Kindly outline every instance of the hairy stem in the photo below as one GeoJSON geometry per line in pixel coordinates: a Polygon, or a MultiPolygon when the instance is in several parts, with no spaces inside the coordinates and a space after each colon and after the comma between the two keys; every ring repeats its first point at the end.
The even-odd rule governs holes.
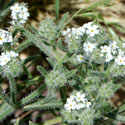
{"type": "Polygon", "coordinates": [[[15,105],[16,102],[16,97],[17,89],[16,85],[15,78],[14,79],[11,75],[7,78],[9,78],[10,88],[10,93],[12,101],[15,105]]]}

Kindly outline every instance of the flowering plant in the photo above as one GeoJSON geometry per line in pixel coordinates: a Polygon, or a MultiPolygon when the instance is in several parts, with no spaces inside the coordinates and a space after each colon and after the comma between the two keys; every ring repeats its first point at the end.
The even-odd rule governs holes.
{"type": "Polygon", "coordinates": [[[0,107],[0,121],[1,121],[14,112],[19,109],[26,111],[29,110],[33,110],[52,109],[60,113],[61,121],[63,123],[72,124],[91,125],[96,124],[94,125],[102,124],[106,121],[113,123],[113,121],[120,121],[124,122],[125,120],[124,113],[125,107],[124,103],[121,107],[117,108],[110,103],[109,100],[120,87],[123,82],[125,74],[125,43],[116,41],[111,39],[107,34],[101,25],[94,22],[89,22],[78,28],[69,28],[65,29],[67,18],[68,20],[68,13],[65,14],[57,25],[52,19],[46,19],[42,21],[38,29],[33,27],[27,30],[24,26],[30,15],[28,11],[27,5],[24,3],[17,3],[10,7],[12,20],[11,24],[13,28],[11,32],[10,31],[0,30],[0,45],[2,52],[0,56],[0,63],[1,77],[6,78],[9,80],[10,91],[5,94],[0,86],[0,97],[3,101],[0,107]],[[30,84],[30,82],[35,81],[37,84],[39,81],[38,77],[29,76],[29,72],[25,64],[30,61],[32,61],[35,57],[31,57],[25,60],[20,59],[19,53],[31,44],[32,44],[39,48],[42,53],[43,51],[46,55],[46,58],[53,70],[47,71],[43,66],[37,66],[37,69],[40,73],[39,77],[43,79],[39,82],[44,82],[38,86],[32,93],[20,100],[17,100],[17,92],[20,92],[19,86],[16,82],[17,78],[25,73],[27,76],[27,80],[30,84]],[[26,40],[20,44],[17,43],[19,39],[17,36],[18,33],[26,37],[26,40]],[[42,96],[41,94],[45,89],[48,92],[46,96],[42,96]],[[56,97],[59,92],[60,97],[56,97]]]}

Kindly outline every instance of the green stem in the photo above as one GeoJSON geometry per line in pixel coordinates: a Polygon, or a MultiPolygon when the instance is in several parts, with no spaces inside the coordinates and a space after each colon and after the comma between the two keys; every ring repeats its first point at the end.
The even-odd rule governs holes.
{"type": "Polygon", "coordinates": [[[55,0],[55,4],[54,2],[55,6],[55,11],[56,19],[60,18],[59,17],[59,0],[55,0]]]}
{"type": "Polygon", "coordinates": [[[62,88],[60,88],[60,94],[63,102],[65,103],[66,99],[66,88],[64,87],[62,88]]]}
{"type": "Polygon", "coordinates": [[[14,79],[11,75],[7,78],[9,78],[10,88],[10,93],[12,101],[15,105],[16,102],[16,98],[17,90],[15,79],[15,77],[14,79]]]}

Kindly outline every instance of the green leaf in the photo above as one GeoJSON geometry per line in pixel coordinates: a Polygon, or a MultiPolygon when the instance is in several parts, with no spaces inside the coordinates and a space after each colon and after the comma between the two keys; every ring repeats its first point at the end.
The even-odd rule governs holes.
{"type": "Polygon", "coordinates": [[[55,11],[56,19],[60,18],[59,17],[59,0],[54,0],[55,2],[54,1],[55,7],[55,11]]]}
{"type": "Polygon", "coordinates": [[[36,124],[35,124],[30,121],[29,120],[29,125],[38,125],[36,124]]]}
{"type": "Polygon", "coordinates": [[[40,93],[46,89],[46,84],[43,84],[43,85],[30,94],[26,97],[21,100],[20,103],[22,105],[28,104],[29,103],[35,99],[40,95],[40,93]]]}
{"type": "Polygon", "coordinates": [[[94,19],[99,16],[98,15],[96,12],[88,12],[86,13],[82,13],[76,16],[80,17],[89,18],[90,18],[94,19]]]}
{"type": "Polygon", "coordinates": [[[124,104],[119,108],[119,112],[125,111],[125,104],[124,104]]]}
{"type": "Polygon", "coordinates": [[[28,40],[24,40],[16,49],[16,52],[19,53],[20,52],[29,46],[33,44],[32,43],[31,41],[27,39],[28,40]]]}
{"type": "Polygon", "coordinates": [[[62,44],[62,40],[60,38],[57,42],[58,48],[65,52],[68,52],[68,49],[62,44]]]}
{"type": "MultiPolygon", "coordinates": [[[[44,122],[43,125],[53,125],[61,123],[62,119],[61,117],[57,117],[55,118],[44,122]]],[[[63,123],[62,125],[64,125],[63,123]]]]}
{"type": "Polygon", "coordinates": [[[6,93],[3,93],[3,91],[1,87],[0,88],[0,96],[4,102],[8,103],[9,105],[13,105],[12,101],[11,100],[6,93]]]}
{"type": "Polygon", "coordinates": [[[69,16],[69,12],[68,12],[64,14],[60,22],[59,23],[58,28],[61,32],[62,31],[65,25],[65,23],[69,16]]]}
{"type": "Polygon", "coordinates": [[[69,71],[67,74],[66,72],[66,77],[69,78],[73,76],[77,71],[78,70],[73,70],[69,71]]]}
{"type": "Polygon", "coordinates": [[[26,87],[31,86],[29,85],[37,84],[42,81],[43,81],[44,77],[42,76],[38,76],[34,77],[30,79],[26,80],[26,87]]]}
{"type": "Polygon", "coordinates": [[[39,55],[34,55],[36,56],[31,56],[26,59],[22,62],[25,62],[22,64],[25,64],[31,61],[35,60],[39,57],[41,56],[39,55]]]}
{"type": "Polygon", "coordinates": [[[13,124],[15,125],[19,125],[20,120],[21,119],[17,118],[15,123],[13,124]]]}
{"type": "Polygon", "coordinates": [[[108,28],[109,33],[110,33],[112,38],[117,41],[120,41],[118,36],[114,31],[112,28],[108,28]]]}
{"type": "Polygon", "coordinates": [[[62,106],[62,101],[58,100],[51,100],[50,102],[46,103],[44,103],[44,99],[42,100],[40,100],[32,104],[25,106],[24,106],[23,110],[29,110],[30,109],[35,110],[39,109],[37,110],[48,109],[53,108],[51,109],[55,108],[58,108],[62,106]]]}
{"type": "Polygon", "coordinates": [[[41,66],[37,66],[37,70],[45,77],[47,76],[48,72],[41,66]]]}
{"type": "Polygon", "coordinates": [[[14,111],[15,113],[15,109],[11,106],[4,102],[4,104],[3,102],[1,106],[0,107],[0,121],[3,121],[6,117],[7,119],[7,116],[11,115],[14,111]]]}
{"type": "Polygon", "coordinates": [[[27,38],[32,41],[33,44],[37,47],[43,52],[46,54],[48,55],[46,56],[49,56],[51,58],[56,58],[52,47],[48,46],[43,43],[41,38],[38,37],[38,33],[37,35],[35,35],[29,31],[23,28],[20,28],[20,29],[27,38]]]}

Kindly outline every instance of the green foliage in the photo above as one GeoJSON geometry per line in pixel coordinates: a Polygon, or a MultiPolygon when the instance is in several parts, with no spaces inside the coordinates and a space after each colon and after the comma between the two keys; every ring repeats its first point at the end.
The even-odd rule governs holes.
{"type": "MultiPolygon", "coordinates": [[[[7,59],[3,60],[0,57],[0,66],[1,76],[3,77],[3,81],[7,79],[9,81],[9,85],[10,91],[5,94],[0,86],[0,98],[2,99],[2,103],[0,106],[0,121],[4,120],[8,116],[19,109],[26,111],[29,110],[43,110],[48,109],[53,112],[57,111],[62,116],[56,121],[61,121],[61,120],[65,123],[72,124],[91,125],[96,124],[96,121],[106,120],[103,118],[107,117],[112,120],[124,122],[124,112],[125,108],[124,105],[116,110],[109,102],[109,100],[119,88],[120,88],[124,81],[125,71],[124,60],[123,62],[122,58],[125,54],[123,44],[120,40],[116,33],[109,26],[108,28],[111,38],[107,34],[103,28],[99,24],[99,20],[106,24],[102,16],[96,10],[99,5],[109,5],[110,1],[108,0],[103,1],[95,4],[85,9],[81,9],[78,11],[70,18],[68,13],[64,14],[61,20],[57,23],[50,19],[46,19],[42,21],[38,29],[31,26],[28,27],[29,29],[20,25],[13,24],[13,32],[12,30],[13,38],[13,44],[3,44],[2,49],[3,52],[7,52],[13,49],[17,52],[22,52],[26,48],[31,45],[35,45],[42,52],[46,55],[46,58],[52,69],[47,70],[43,67],[39,65],[35,67],[40,74],[36,76],[32,76],[34,75],[28,71],[28,67],[41,56],[37,54],[27,58],[24,60],[20,60],[19,58],[13,59],[7,63],[7,59]],[[63,32],[63,30],[70,21],[77,16],[85,18],[93,19],[94,21],[83,26],[79,28],[75,28],[69,29],[63,32]],[[20,94],[21,90],[32,85],[36,86],[36,90],[19,100],[17,100],[17,94],[20,94]],[[15,43],[19,41],[16,37],[17,33],[21,33],[21,37],[22,36],[27,38],[20,44],[15,43]],[[116,53],[112,48],[112,42],[113,44],[112,38],[118,41],[118,45],[116,48],[116,53]],[[109,50],[105,51],[101,47],[105,46],[110,48],[109,54],[110,58],[104,57],[109,50]],[[72,96],[72,100],[66,98],[69,96],[69,91],[73,91],[76,95],[76,97],[72,96]],[[77,104],[73,102],[74,97],[81,105],[85,108],[79,108],[77,104]],[[66,109],[66,101],[72,104],[66,109]],[[24,74],[26,79],[22,80],[20,76],[24,74]],[[43,96],[44,90],[47,90],[47,96],[43,96]],[[86,93],[80,95],[76,91],[86,93]],[[118,54],[120,55],[121,60],[118,60],[118,54]],[[85,45],[86,43],[90,43],[90,45],[85,45]],[[22,83],[18,84],[21,79],[22,83]],[[85,95],[85,99],[81,97],[85,95]],[[72,108],[73,103],[75,108],[72,108]],[[110,54],[114,57],[112,59],[110,54]],[[95,35],[93,33],[95,29],[95,35]],[[83,99],[82,101],[77,99],[83,99]],[[113,51],[115,53],[113,56],[113,51]],[[106,59],[110,59],[107,61],[106,59]]],[[[55,0],[55,8],[56,18],[59,19],[59,0],[55,0]]],[[[19,119],[16,119],[15,125],[19,125],[19,119]]],[[[116,26],[120,31],[124,32],[118,25],[116,26]]],[[[33,125],[33,123],[29,121],[29,125],[33,125]]],[[[106,25],[115,25],[110,23],[106,25]]],[[[55,124],[57,122],[50,121],[55,124]]],[[[2,40],[2,34],[0,37],[2,40]]],[[[44,123],[50,123],[49,121],[44,123]]]]}
{"type": "Polygon", "coordinates": [[[62,102],[58,100],[51,100],[51,101],[46,103],[46,102],[43,101],[45,100],[40,100],[36,102],[29,105],[24,106],[23,110],[31,110],[29,109],[35,110],[39,110],[48,109],[53,108],[51,109],[58,108],[62,107],[62,102]]]}
{"type": "Polygon", "coordinates": [[[14,111],[15,113],[15,109],[11,106],[4,102],[4,103],[1,104],[0,109],[0,121],[3,121],[6,117],[7,119],[7,116],[11,115],[14,111]]]}
{"type": "Polygon", "coordinates": [[[9,12],[9,10],[10,6],[11,6],[17,1],[15,0],[9,0],[9,2],[6,0],[0,0],[0,22],[2,22],[5,17],[6,17],[9,12]]]}

